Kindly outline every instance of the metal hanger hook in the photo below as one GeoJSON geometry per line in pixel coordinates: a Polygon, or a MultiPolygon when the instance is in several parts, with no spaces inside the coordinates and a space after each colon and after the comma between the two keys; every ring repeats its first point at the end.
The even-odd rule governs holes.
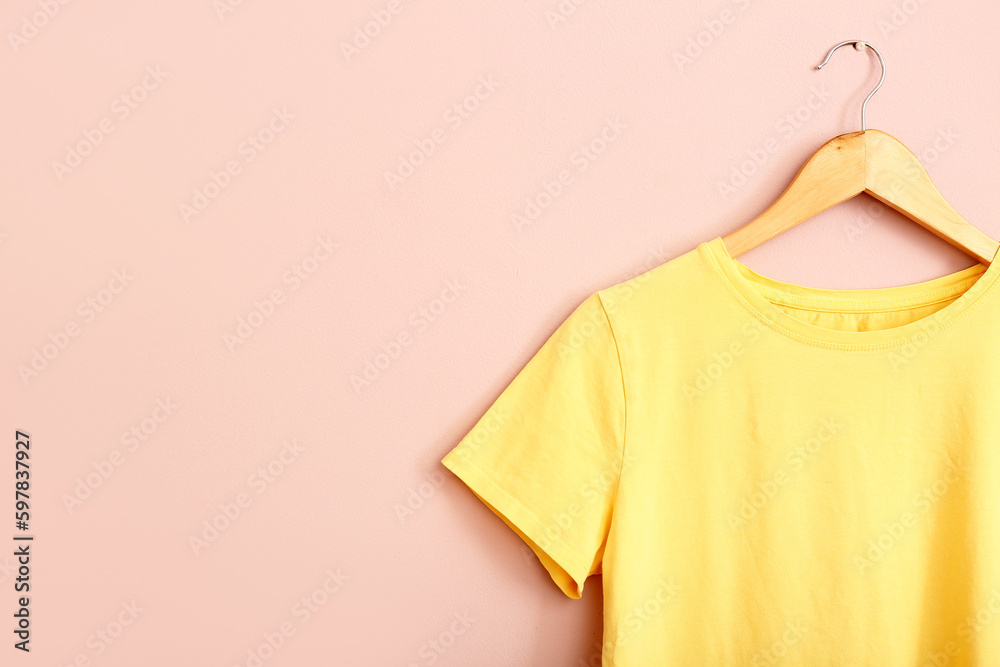
{"type": "Polygon", "coordinates": [[[885,77],[886,69],[884,60],[878,50],[869,43],[861,40],[849,40],[839,43],[831,49],[824,60],[816,68],[821,69],[830,59],[835,51],[839,48],[849,44],[853,44],[856,50],[861,51],[867,47],[874,51],[880,62],[882,70],[881,78],[876,86],[863,102],[861,115],[862,121],[862,131],[866,131],[865,110],[868,102],[879,89],[884,81],[885,77]]]}

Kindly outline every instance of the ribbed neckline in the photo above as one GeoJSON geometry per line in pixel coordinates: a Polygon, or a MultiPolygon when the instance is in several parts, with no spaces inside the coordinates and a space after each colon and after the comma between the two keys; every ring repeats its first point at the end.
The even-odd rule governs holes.
{"type": "Polygon", "coordinates": [[[1000,275],[1000,252],[987,267],[980,263],[950,274],[926,281],[894,287],[859,289],[832,289],[809,287],[781,281],[761,275],[731,256],[720,236],[699,245],[698,249],[744,306],[770,326],[801,341],[839,349],[875,349],[903,345],[932,333],[951,324],[990,289],[1000,275]],[[950,299],[954,300],[932,314],[896,327],[867,331],[845,331],[818,326],[792,316],[775,304],[781,304],[801,308],[844,313],[885,312],[915,308],[950,299]]]}

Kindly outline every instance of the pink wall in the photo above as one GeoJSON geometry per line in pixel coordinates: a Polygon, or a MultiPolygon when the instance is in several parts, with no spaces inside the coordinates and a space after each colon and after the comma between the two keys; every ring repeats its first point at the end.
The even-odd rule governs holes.
{"type": "MultiPolygon", "coordinates": [[[[10,0],[3,5],[0,263],[4,314],[1,413],[5,447],[0,589],[4,665],[254,665],[326,665],[597,665],[602,603],[600,585],[576,601],[563,597],[526,546],[439,463],[566,315],[589,293],[637,274],[742,225],[774,199],[813,150],[836,134],[860,129],[860,103],[879,77],[876,59],[844,48],[822,72],[813,69],[833,43],[854,38],[871,40],[888,59],[888,79],[868,107],[869,126],[891,132],[920,154],[939,188],[961,213],[994,237],[1000,236],[994,180],[1000,167],[995,3],[905,0],[653,2],[269,2],[234,0],[159,3],[10,0]],[[16,429],[32,435],[32,654],[22,657],[11,648],[14,579],[12,463],[16,429]],[[559,194],[527,225],[513,219],[548,186],[559,194]],[[386,349],[395,355],[365,387],[351,381],[386,349]],[[351,54],[343,47],[371,25],[373,13],[388,23],[351,54]],[[396,179],[386,178],[411,153],[420,165],[396,179]],[[580,152],[603,133],[608,141],[599,155],[580,152]]],[[[839,288],[888,286],[925,280],[972,264],[971,259],[865,197],[832,210],[742,257],[751,268],[781,280],[839,288]]]]}

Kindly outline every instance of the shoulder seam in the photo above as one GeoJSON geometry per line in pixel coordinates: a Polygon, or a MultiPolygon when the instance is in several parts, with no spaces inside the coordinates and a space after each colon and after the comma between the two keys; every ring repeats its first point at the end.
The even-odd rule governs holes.
{"type": "Polygon", "coordinates": [[[628,415],[626,385],[624,375],[624,371],[619,343],[610,317],[604,304],[603,298],[601,294],[601,290],[597,290],[596,294],[614,343],[618,363],[622,389],[623,409],[624,413],[623,420],[623,425],[621,437],[621,458],[619,464],[619,478],[615,492],[614,507],[617,507],[617,501],[621,478],[624,468],[625,451],[627,439],[627,427],[628,415]]]}

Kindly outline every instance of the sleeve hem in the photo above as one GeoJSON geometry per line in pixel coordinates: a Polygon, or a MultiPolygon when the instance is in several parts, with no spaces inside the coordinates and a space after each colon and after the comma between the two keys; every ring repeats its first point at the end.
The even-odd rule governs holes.
{"type": "Polygon", "coordinates": [[[582,595],[586,578],[590,575],[590,566],[558,535],[549,537],[542,521],[530,510],[512,496],[481,469],[473,464],[449,453],[441,460],[442,464],[454,473],[460,479],[532,549],[559,588],[570,598],[579,599],[582,595]]]}

